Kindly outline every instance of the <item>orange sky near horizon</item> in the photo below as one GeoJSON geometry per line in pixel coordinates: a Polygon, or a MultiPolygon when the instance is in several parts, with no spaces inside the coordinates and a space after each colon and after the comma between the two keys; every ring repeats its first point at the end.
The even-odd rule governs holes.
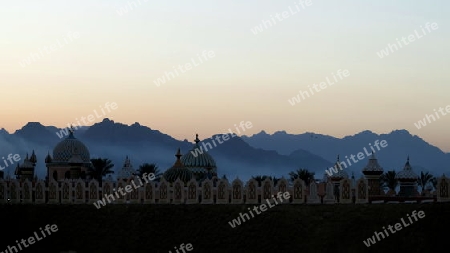
{"type": "MultiPolygon", "coordinates": [[[[108,102],[116,102],[119,108],[103,116],[125,124],[139,123],[177,138],[193,141],[196,132],[203,138],[226,131],[242,121],[250,121],[254,126],[243,134],[252,135],[263,130],[269,133],[282,130],[294,134],[313,132],[342,138],[368,129],[379,134],[404,129],[446,152],[450,152],[450,115],[443,116],[419,129],[414,124],[441,107],[450,106],[450,76],[447,71],[450,61],[450,17],[447,12],[450,2],[437,0],[432,3],[415,0],[383,0],[371,2],[354,0],[327,2],[312,0],[312,4],[280,21],[276,16],[295,4],[291,1],[247,0],[213,1],[199,0],[194,3],[178,0],[167,2],[150,0],[125,13],[126,0],[109,1],[105,0],[87,1],[82,3],[49,0],[44,3],[25,0],[17,3],[9,1],[0,2],[0,25],[2,29],[0,69],[1,97],[0,126],[11,133],[32,121],[62,127],[90,114],[108,102]],[[292,106],[289,101],[315,84],[332,80],[339,70],[348,70],[349,75],[332,84],[327,84],[292,106]],[[279,21],[266,28],[262,26],[272,18],[279,21]],[[377,53],[387,49],[390,53],[382,58],[377,53]],[[213,57],[204,57],[202,52],[215,52],[213,57]],[[402,44],[401,39],[411,37],[409,44],[402,44]],[[264,28],[254,35],[255,26],[264,28]],[[157,79],[166,80],[157,87],[157,79]],[[398,49],[388,50],[394,43],[398,49]],[[430,28],[435,22],[437,29],[430,28]]],[[[96,118],[91,124],[102,121],[96,118]]]]}

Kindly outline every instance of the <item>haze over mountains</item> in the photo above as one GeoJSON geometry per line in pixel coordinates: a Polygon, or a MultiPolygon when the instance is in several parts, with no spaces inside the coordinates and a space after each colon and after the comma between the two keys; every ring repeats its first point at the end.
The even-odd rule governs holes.
{"type": "MultiPolygon", "coordinates": [[[[237,177],[245,180],[254,175],[267,175],[279,177],[288,177],[288,173],[301,167],[306,168],[316,173],[316,179],[322,179],[325,170],[334,164],[339,153],[343,162],[345,157],[362,152],[364,147],[370,151],[369,143],[373,144],[375,140],[387,140],[388,146],[375,153],[385,171],[394,169],[398,171],[403,168],[407,155],[410,155],[412,166],[418,174],[421,170],[428,171],[435,175],[450,174],[450,154],[442,152],[439,148],[430,145],[417,136],[412,136],[407,130],[396,130],[388,134],[376,134],[370,131],[365,131],[342,139],[324,135],[309,133],[295,135],[280,131],[273,134],[268,134],[263,131],[252,136],[234,137],[207,151],[215,160],[218,167],[218,173],[220,177],[225,174],[231,180],[237,177]]],[[[129,156],[135,169],[145,162],[156,163],[162,172],[171,167],[175,161],[175,154],[178,147],[184,155],[192,149],[196,132],[182,141],[138,123],[127,125],[104,119],[101,123],[75,130],[75,137],[84,143],[90,151],[91,158],[101,157],[110,159],[114,162],[115,177],[122,166],[126,156],[129,156]]],[[[10,153],[19,154],[23,158],[34,149],[38,159],[36,170],[37,176],[43,178],[46,170],[44,160],[48,151],[52,155],[53,148],[61,140],[56,133],[62,130],[52,126],[44,126],[37,122],[31,122],[10,135],[5,129],[0,130],[0,156],[6,156],[10,153]]],[[[353,171],[356,177],[360,177],[360,172],[367,162],[367,157],[346,169],[349,174],[353,171]]],[[[5,168],[6,174],[13,176],[15,165],[5,168]]],[[[212,143],[211,137],[207,138],[199,133],[199,137],[202,142],[212,143]]]]}

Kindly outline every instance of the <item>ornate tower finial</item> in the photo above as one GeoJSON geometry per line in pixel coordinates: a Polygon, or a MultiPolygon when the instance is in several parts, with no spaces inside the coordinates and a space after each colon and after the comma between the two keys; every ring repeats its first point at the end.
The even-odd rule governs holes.
{"type": "Polygon", "coordinates": [[[180,149],[179,147],[175,156],[177,157],[176,163],[175,161],[174,166],[175,167],[182,167],[184,166],[180,159],[182,156],[180,149]]]}
{"type": "Polygon", "coordinates": [[[69,129],[69,136],[70,138],[74,138],[74,133],[76,129],[75,126],[74,128],[72,124],[69,129]]]}
{"type": "Polygon", "coordinates": [[[196,136],[195,143],[199,143],[200,141],[198,137],[198,134],[196,134],[196,136]]]}
{"type": "Polygon", "coordinates": [[[338,154],[337,159],[338,162],[340,159],[338,154]]]}
{"type": "Polygon", "coordinates": [[[181,155],[182,157],[181,152],[179,147],[175,156],[177,157],[177,160],[180,160],[181,157],[181,155]]]}

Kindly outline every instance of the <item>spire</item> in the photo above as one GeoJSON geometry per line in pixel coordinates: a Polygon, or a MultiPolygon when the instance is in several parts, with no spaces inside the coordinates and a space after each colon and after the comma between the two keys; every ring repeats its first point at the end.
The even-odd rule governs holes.
{"type": "Polygon", "coordinates": [[[412,168],[410,164],[410,159],[408,154],[407,158],[407,162],[405,163],[404,170],[412,170],[412,168]]]}
{"type": "Polygon", "coordinates": [[[74,129],[73,125],[71,125],[68,131],[69,131],[69,136],[66,138],[75,138],[74,135],[75,127],[74,129]]]}
{"type": "Polygon", "coordinates": [[[182,162],[181,161],[182,154],[181,153],[180,148],[178,148],[177,153],[175,155],[177,158],[176,162],[174,163],[173,168],[176,167],[183,167],[184,169],[184,166],[182,162]]]}
{"type": "Polygon", "coordinates": [[[131,167],[131,160],[130,160],[128,155],[127,155],[124,163],[124,167],[131,167]]]}
{"type": "Polygon", "coordinates": [[[48,153],[45,159],[45,163],[51,163],[52,159],[49,152],[48,153]]]}
{"type": "Polygon", "coordinates": [[[377,158],[375,157],[375,153],[376,152],[372,151],[369,159],[366,166],[364,167],[362,171],[365,176],[367,172],[367,175],[380,175],[382,174],[384,170],[383,169],[378,162],[377,158]]]}
{"type": "Polygon", "coordinates": [[[337,157],[337,162],[339,162],[339,154],[337,157]]]}
{"type": "Polygon", "coordinates": [[[196,134],[195,144],[196,143],[197,145],[200,141],[198,137],[198,134],[196,134]]]}
{"type": "Polygon", "coordinates": [[[182,155],[181,154],[180,149],[179,147],[175,156],[177,157],[177,161],[179,161],[182,155]]]}
{"type": "Polygon", "coordinates": [[[37,161],[37,157],[36,159],[35,151],[33,149],[32,154],[30,158],[30,163],[31,161],[34,165],[37,161]]]}

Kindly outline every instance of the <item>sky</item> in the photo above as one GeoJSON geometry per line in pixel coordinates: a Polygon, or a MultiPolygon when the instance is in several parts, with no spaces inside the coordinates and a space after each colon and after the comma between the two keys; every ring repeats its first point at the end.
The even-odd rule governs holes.
{"type": "Polygon", "coordinates": [[[86,125],[100,122],[103,116],[125,124],[139,123],[181,139],[193,140],[195,132],[204,138],[233,129],[235,124],[250,121],[253,125],[242,134],[251,135],[264,130],[269,133],[283,130],[293,134],[312,132],[342,137],[367,130],[382,134],[403,128],[450,153],[450,116],[433,111],[450,105],[449,43],[450,31],[449,1],[388,0],[370,1],[353,0],[333,1],[318,0],[304,1],[231,0],[227,1],[198,0],[194,1],[114,0],[66,1],[0,1],[0,40],[1,126],[11,133],[32,120],[62,128],[97,111],[97,116],[86,125]],[[426,113],[437,118],[418,128],[414,123],[424,119],[426,113]],[[107,102],[118,104],[116,109],[100,113],[107,102]],[[293,98],[308,90],[310,94],[293,103],[293,98]]]}

